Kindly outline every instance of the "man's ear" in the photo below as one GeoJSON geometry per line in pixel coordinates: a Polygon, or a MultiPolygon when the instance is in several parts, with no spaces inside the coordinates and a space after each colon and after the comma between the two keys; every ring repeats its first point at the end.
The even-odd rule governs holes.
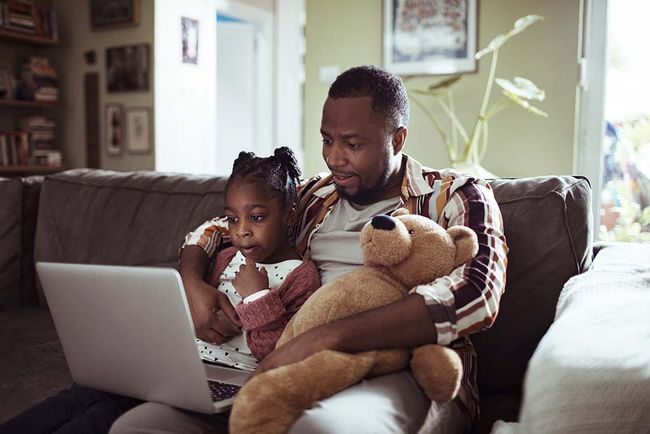
{"type": "Polygon", "coordinates": [[[405,145],[407,134],[407,127],[399,127],[394,134],[392,142],[394,150],[394,155],[395,155],[402,151],[403,146],[405,145]]]}

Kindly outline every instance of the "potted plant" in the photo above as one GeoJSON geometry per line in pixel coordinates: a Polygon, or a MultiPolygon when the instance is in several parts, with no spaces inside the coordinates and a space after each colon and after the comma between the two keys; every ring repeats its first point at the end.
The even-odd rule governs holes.
{"type": "Polygon", "coordinates": [[[480,165],[487,149],[489,130],[489,120],[513,103],[536,115],[547,117],[546,113],[531,104],[531,100],[544,101],[545,93],[532,82],[522,77],[515,77],[512,81],[496,77],[496,70],[500,48],[511,38],[525,30],[529,26],[544,18],[538,15],[528,15],[517,20],[509,32],[497,36],[483,49],[476,54],[476,60],[491,54],[492,58],[489,72],[477,116],[472,129],[468,132],[457,118],[455,109],[452,86],[460,80],[460,75],[453,76],[432,85],[425,89],[409,89],[408,92],[411,100],[420,107],[439,134],[447,150],[452,166],[460,172],[484,178],[494,178],[495,176],[480,165]],[[431,98],[442,110],[448,118],[448,128],[443,127],[443,123],[425,103],[424,98],[431,98]],[[502,89],[502,97],[490,103],[490,99],[494,83],[502,89]]]}

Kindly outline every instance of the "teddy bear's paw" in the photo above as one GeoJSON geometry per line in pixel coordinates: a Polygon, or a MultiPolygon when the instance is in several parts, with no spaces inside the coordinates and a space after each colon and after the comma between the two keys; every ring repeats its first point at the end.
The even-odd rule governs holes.
{"type": "Polygon", "coordinates": [[[282,367],[257,376],[250,379],[239,392],[234,402],[229,421],[229,432],[236,434],[277,434],[286,433],[295,420],[302,414],[303,408],[295,405],[295,400],[283,393],[287,390],[289,379],[285,367],[282,367]]]}
{"type": "Polygon", "coordinates": [[[460,386],[462,374],[462,363],[458,354],[454,351],[446,347],[438,345],[427,345],[414,349],[410,364],[414,377],[430,399],[440,403],[452,400],[456,397],[460,386]]]}

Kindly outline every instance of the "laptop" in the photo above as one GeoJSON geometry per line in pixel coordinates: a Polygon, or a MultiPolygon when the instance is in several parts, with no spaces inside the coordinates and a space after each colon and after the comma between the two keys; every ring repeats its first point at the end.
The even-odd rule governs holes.
{"type": "Polygon", "coordinates": [[[79,385],[208,414],[222,412],[230,408],[236,392],[253,373],[225,366],[203,363],[198,353],[191,316],[179,272],[170,268],[134,267],[53,263],[39,262],[36,267],[73,380],[79,385]]]}

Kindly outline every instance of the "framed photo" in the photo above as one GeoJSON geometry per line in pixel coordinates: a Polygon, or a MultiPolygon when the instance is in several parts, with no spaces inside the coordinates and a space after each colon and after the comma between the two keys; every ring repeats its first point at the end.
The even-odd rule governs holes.
{"type": "Polygon", "coordinates": [[[90,0],[90,12],[91,26],[93,30],[98,30],[135,25],[139,24],[140,12],[140,7],[139,0],[90,0]]]}
{"type": "Polygon", "coordinates": [[[477,68],[477,63],[474,57],[477,49],[477,0],[384,0],[384,40],[383,45],[384,67],[397,74],[406,75],[436,75],[475,72],[477,68]]]}
{"type": "Polygon", "coordinates": [[[127,148],[130,153],[149,153],[151,149],[151,110],[148,108],[126,108],[126,136],[127,148]]]}
{"type": "Polygon", "coordinates": [[[106,151],[108,155],[118,155],[122,153],[125,135],[124,114],[123,104],[109,103],[105,107],[105,141],[106,151]]]}
{"type": "Polygon", "coordinates": [[[106,48],[106,66],[107,70],[106,74],[107,88],[108,92],[141,91],[145,91],[149,90],[150,74],[150,48],[149,44],[141,44],[137,45],[132,45],[106,48]]]}
{"type": "Polygon", "coordinates": [[[185,17],[181,17],[182,48],[182,55],[183,63],[198,64],[198,31],[199,21],[197,20],[185,17]]]}

